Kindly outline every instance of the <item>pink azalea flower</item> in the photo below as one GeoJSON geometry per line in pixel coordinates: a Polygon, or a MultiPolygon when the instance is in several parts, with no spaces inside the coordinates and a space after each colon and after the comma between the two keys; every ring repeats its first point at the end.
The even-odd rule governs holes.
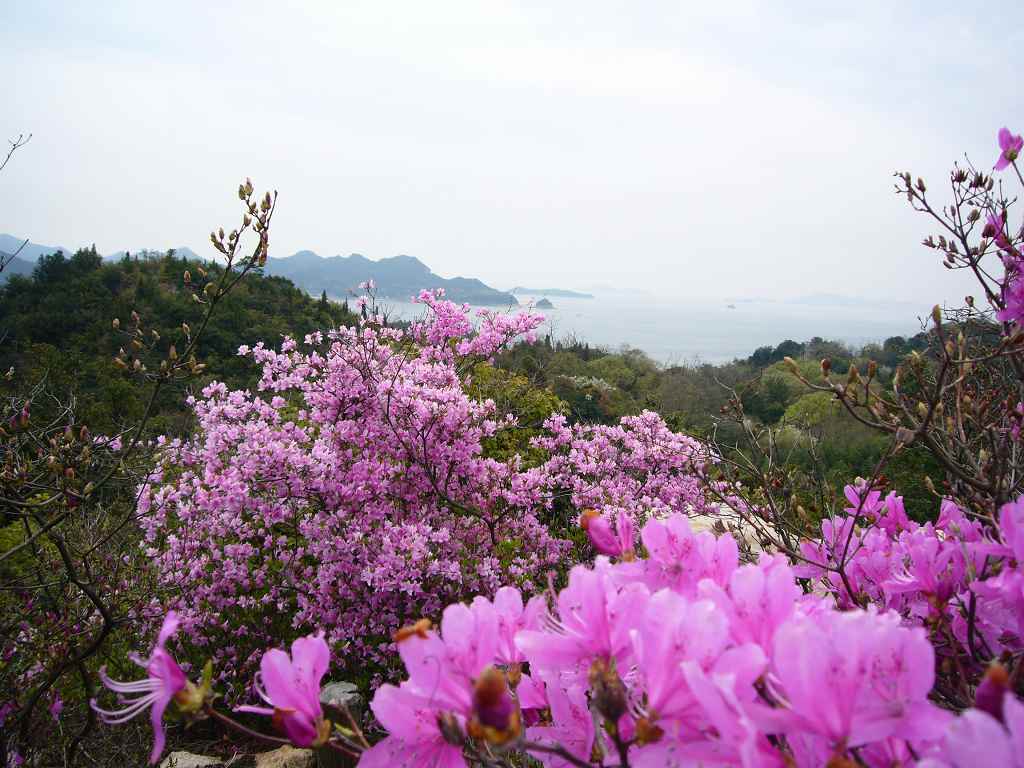
{"type": "Polygon", "coordinates": [[[592,545],[599,554],[615,557],[630,561],[635,558],[634,542],[635,538],[635,527],[631,516],[625,509],[620,509],[617,516],[617,526],[615,531],[612,530],[609,520],[597,510],[589,509],[580,514],[579,525],[585,530],[592,545]]]}
{"type": "MultiPolygon", "coordinates": [[[[574,756],[582,760],[590,760],[595,738],[594,720],[589,710],[586,689],[579,684],[568,682],[555,675],[544,678],[543,685],[546,690],[546,697],[551,715],[551,724],[528,728],[527,735],[530,740],[549,745],[561,745],[574,756]]],[[[534,753],[533,757],[549,768],[568,768],[572,764],[557,755],[534,753]]]]}
{"type": "Polygon", "coordinates": [[[482,620],[487,623],[491,620],[486,614],[493,611],[498,622],[497,647],[494,660],[497,664],[509,665],[522,663],[526,659],[515,645],[515,636],[521,629],[540,629],[540,621],[546,610],[546,606],[543,596],[533,596],[524,607],[521,594],[517,588],[505,586],[498,589],[492,602],[481,596],[475,597],[470,610],[484,612],[482,620]]]}
{"type": "Polygon", "coordinates": [[[119,694],[143,694],[128,701],[128,706],[119,711],[110,711],[99,708],[95,701],[91,702],[93,708],[106,724],[118,724],[128,721],[149,707],[154,734],[154,743],[150,758],[151,763],[157,763],[165,745],[166,737],[162,722],[163,715],[169,703],[175,696],[186,688],[188,681],[184,673],[165,648],[166,641],[176,632],[180,622],[176,614],[171,610],[166,616],[149,659],[145,661],[133,655],[132,660],[147,671],[148,678],[132,682],[120,682],[113,680],[106,675],[105,668],[100,669],[100,679],[106,687],[119,694]]]}
{"type": "Polygon", "coordinates": [[[795,581],[793,572],[784,556],[762,554],[758,564],[740,567],[731,576],[727,590],[710,580],[702,581],[699,586],[700,595],[713,601],[725,617],[729,618],[729,626],[732,637],[738,643],[752,642],[757,644],[767,653],[771,652],[775,631],[794,614],[796,603],[802,593],[795,581]]]}
{"type": "MultiPolygon", "coordinates": [[[[360,768],[464,768],[462,748],[447,741],[439,726],[438,710],[431,700],[416,693],[405,682],[399,687],[388,684],[382,685],[376,692],[370,706],[377,719],[388,731],[389,735],[362,754],[358,764],[360,768]]],[[[464,727],[464,718],[458,718],[460,729],[464,727]]]]}
{"type": "Polygon", "coordinates": [[[271,707],[243,706],[237,710],[274,717],[294,745],[301,747],[319,746],[326,741],[330,732],[330,723],[324,720],[320,699],[320,683],[330,664],[330,651],[321,633],[296,639],[292,644],[291,656],[281,649],[270,649],[261,658],[260,677],[263,688],[257,691],[271,707]]]}
{"type": "Polygon", "coordinates": [[[62,699],[58,693],[54,698],[49,707],[49,712],[54,721],[58,721],[64,708],[64,704],[62,699]]]}
{"type": "Polygon", "coordinates": [[[934,651],[923,629],[902,627],[898,614],[867,611],[822,614],[813,620],[796,616],[779,629],[775,637],[774,668],[781,699],[787,712],[774,711],[783,732],[801,731],[826,738],[831,743],[854,747],[891,736],[913,740],[937,737],[946,721],[945,713],[927,700],[935,677],[934,651]]]}
{"type": "Polygon", "coordinates": [[[1003,705],[1003,722],[982,711],[975,709],[968,710],[952,722],[946,732],[938,756],[920,762],[921,768],[1024,768],[1024,705],[1011,693],[1007,693],[1003,705]]]}
{"type": "Polygon", "coordinates": [[[600,558],[595,569],[577,566],[570,571],[568,586],[557,595],[558,617],[549,617],[545,631],[525,630],[518,633],[515,643],[529,661],[532,669],[559,671],[585,675],[594,661],[617,662],[618,669],[628,669],[632,654],[629,632],[645,609],[649,593],[643,584],[633,582],[621,587],[616,582],[609,562],[600,558]]]}
{"type": "Polygon", "coordinates": [[[1024,139],[1019,135],[1013,135],[1008,128],[1004,127],[999,131],[998,140],[1001,151],[999,158],[994,166],[994,170],[1003,170],[1012,162],[1017,159],[1024,145],[1024,139]]]}
{"type": "Polygon", "coordinates": [[[721,675],[731,675],[739,688],[753,697],[753,683],[762,673],[767,665],[767,658],[762,650],[753,644],[735,646],[731,644],[728,618],[711,600],[690,601],[675,592],[665,589],[658,592],[648,602],[642,622],[632,634],[638,669],[643,677],[648,718],[672,737],[683,728],[693,734],[708,726],[704,711],[687,683],[682,662],[693,662],[698,669],[721,675]]]}
{"type": "Polygon", "coordinates": [[[1006,251],[1012,251],[1012,245],[1006,236],[1005,231],[1005,225],[1001,216],[990,214],[987,217],[987,225],[982,233],[993,238],[998,247],[1006,251]]]}
{"type": "Polygon", "coordinates": [[[716,536],[709,531],[693,534],[686,516],[676,513],[663,520],[651,519],[642,529],[641,538],[649,554],[648,559],[644,562],[647,586],[653,591],[667,587],[689,597],[695,597],[700,579],[710,578],[720,585],[724,585],[738,565],[739,557],[736,541],[731,535],[716,536]]]}

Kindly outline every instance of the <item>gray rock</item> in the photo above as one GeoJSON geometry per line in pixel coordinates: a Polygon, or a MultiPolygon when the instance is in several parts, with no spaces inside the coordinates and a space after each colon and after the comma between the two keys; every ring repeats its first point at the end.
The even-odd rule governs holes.
{"type": "Polygon", "coordinates": [[[199,755],[184,751],[176,751],[169,754],[160,764],[160,768],[202,768],[214,766],[224,766],[223,761],[217,758],[199,755]]]}
{"type": "MultiPolygon", "coordinates": [[[[358,726],[362,723],[364,708],[364,700],[356,685],[346,681],[329,682],[321,688],[320,701],[328,718],[348,728],[350,720],[342,713],[346,708],[358,726]]],[[[323,749],[317,751],[317,768],[350,768],[356,765],[355,760],[337,752],[323,749]]]]}
{"type": "Polygon", "coordinates": [[[268,752],[255,755],[255,768],[315,768],[316,762],[313,751],[308,749],[299,749],[288,746],[284,746],[278,749],[268,752]]]}
{"type": "Polygon", "coordinates": [[[347,708],[358,724],[361,719],[364,705],[363,698],[356,685],[346,681],[329,682],[321,688],[320,699],[321,704],[327,711],[327,716],[333,720],[347,726],[347,719],[341,715],[341,709],[347,708]]]}

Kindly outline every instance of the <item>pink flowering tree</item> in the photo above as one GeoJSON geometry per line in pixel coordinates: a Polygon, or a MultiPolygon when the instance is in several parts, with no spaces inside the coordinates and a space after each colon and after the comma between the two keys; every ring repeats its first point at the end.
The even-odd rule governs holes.
{"type": "Polygon", "coordinates": [[[244,668],[253,650],[307,628],[323,628],[332,646],[346,648],[335,662],[359,675],[387,664],[393,632],[417,616],[438,615],[447,603],[512,584],[534,593],[569,550],[579,511],[590,507],[609,517],[624,509],[634,519],[702,506],[703,497],[696,476],[696,443],[671,432],[653,412],[626,419],[616,427],[568,427],[561,416],[552,416],[525,452],[492,457],[486,446],[522,428],[516,412],[469,393],[475,370],[507,344],[532,333],[542,319],[532,314],[477,313],[424,291],[425,318],[403,329],[387,326],[369,297],[362,325],[310,336],[301,343],[287,338],[278,352],[262,346],[239,351],[263,366],[257,392],[232,392],[215,382],[192,401],[200,427],[194,440],[167,444],[162,465],[140,500],[147,545],[163,587],[181,597],[175,604],[193,645],[209,652],[219,669],[244,668]]]}

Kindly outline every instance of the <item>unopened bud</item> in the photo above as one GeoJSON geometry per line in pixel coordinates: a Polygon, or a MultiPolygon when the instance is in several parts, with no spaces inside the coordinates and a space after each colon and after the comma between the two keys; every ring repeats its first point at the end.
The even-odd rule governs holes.
{"type": "Polygon", "coordinates": [[[508,688],[505,673],[491,665],[484,670],[474,684],[473,699],[473,714],[467,725],[469,735],[496,745],[503,745],[519,737],[522,731],[519,709],[508,688]]]}
{"type": "Polygon", "coordinates": [[[429,619],[423,618],[410,625],[405,626],[396,631],[393,636],[393,641],[398,644],[414,636],[422,639],[426,639],[431,628],[431,623],[429,619]]]}
{"type": "Polygon", "coordinates": [[[939,305],[935,305],[932,310],[931,316],[936,326],[941,326],[942,320],[942,313],[941,309],[939,305]]]}
{"type": "Polygon", "coordinates": [[[875,360],[870,360],[867,367],[867,373],[869,378],[874,378],[877,372],[877,364],[875,360]]]}
{"type": "Polygon", "coordinates": [[[662,728],[645,717],[641,717],[636,720],[635,729],[637,744],[641,746],[646,744],[657,743],[664,735],[664,731],[662,728]]]}
{"type": "Polygon", "coordinates": [[[624,684],[615,669],[614,662],[609,662],[599,658],[591,666],[589,672],[589,680],[591,688],[592,700],[597,711],[610,723],[616,724],[628,708],[628,695],[624,684]]]}
{"type": "Polygon", "coordinates": [[[183,280],[185,285],[189,285],[191,282],[191,274],[189,270],[185,270],[183,276],[183,280]]]}
{"type": "Polygon", "coordinates": [[[178,355],[176,349],[175,345],[171,344],[169,348],[168,355],[171,360],[177,360],[178,355]]]}
{"type": "Polygon", "coordinates": [[[831,369],[831,361],[828,357],[821,360],[820,365],[823,377],[827,377],[830,373],[831,369]]]}
{"type": "Polygon", "coordinates": [[[117,331],[120,327],[120,322],[118,318],[114,318],[112,322],[112,327],[117,331]]]}
{"type": "Polygon", "coordinates": [[[787,368],[794,374],[799,375],[799,368],[795,361],[790,357],[786,356],[783,361],[787,368]]]}
{"type": "Polygon", "coordinates": [[[445,742],[453,746],[461,747],[465,744],[466,738],[457,719],[452,713],[447,712],[443,712],[437,715],[437,726],[445,742]]]}
{"type": "Polygon", "coordinates": [[[986,712],[1000,722],[1004,722],[1004,715],[1003,710],[1005,698],[1010,689],[1009,682],[1009,675],[1005,667],[994,661],[989,667],[982,681],[978,686],[975,693],[975,707],[980,710],[986,712]]]}

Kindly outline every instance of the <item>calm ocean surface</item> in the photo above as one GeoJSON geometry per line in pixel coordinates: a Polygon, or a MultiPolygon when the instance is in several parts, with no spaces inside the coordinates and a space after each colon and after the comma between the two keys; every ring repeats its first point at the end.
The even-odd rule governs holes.
{"type": "MultiPolygon", "coordinates": [[[[909,304],[819,305],[779,302],[736,302],[732,310],[727,303],[695,300],[669,300],[661,298],[616,295],[591,299],[550,298],[555,309],[536,310],[547,319],[541,333],[551,332],[555,339],[572,335],[593,345],[615,348],[626,345],[641,349],[657,361],[668,364],[693,361],[720,362],[750,355],[758,346],[775,345],[786,339],[804,341],[814,336],[845,341],[858,345],[896,335],[912,335],[922,329],[917,315],[927,316],[930,307],[916,307],[909,304]]],[[[385,299],[380,302],[395,318],[413,319],[423,315],[422,305],[385,299]]],[[[521,308],[525,308],[534,298],[519,296],[521,308]]]]}

